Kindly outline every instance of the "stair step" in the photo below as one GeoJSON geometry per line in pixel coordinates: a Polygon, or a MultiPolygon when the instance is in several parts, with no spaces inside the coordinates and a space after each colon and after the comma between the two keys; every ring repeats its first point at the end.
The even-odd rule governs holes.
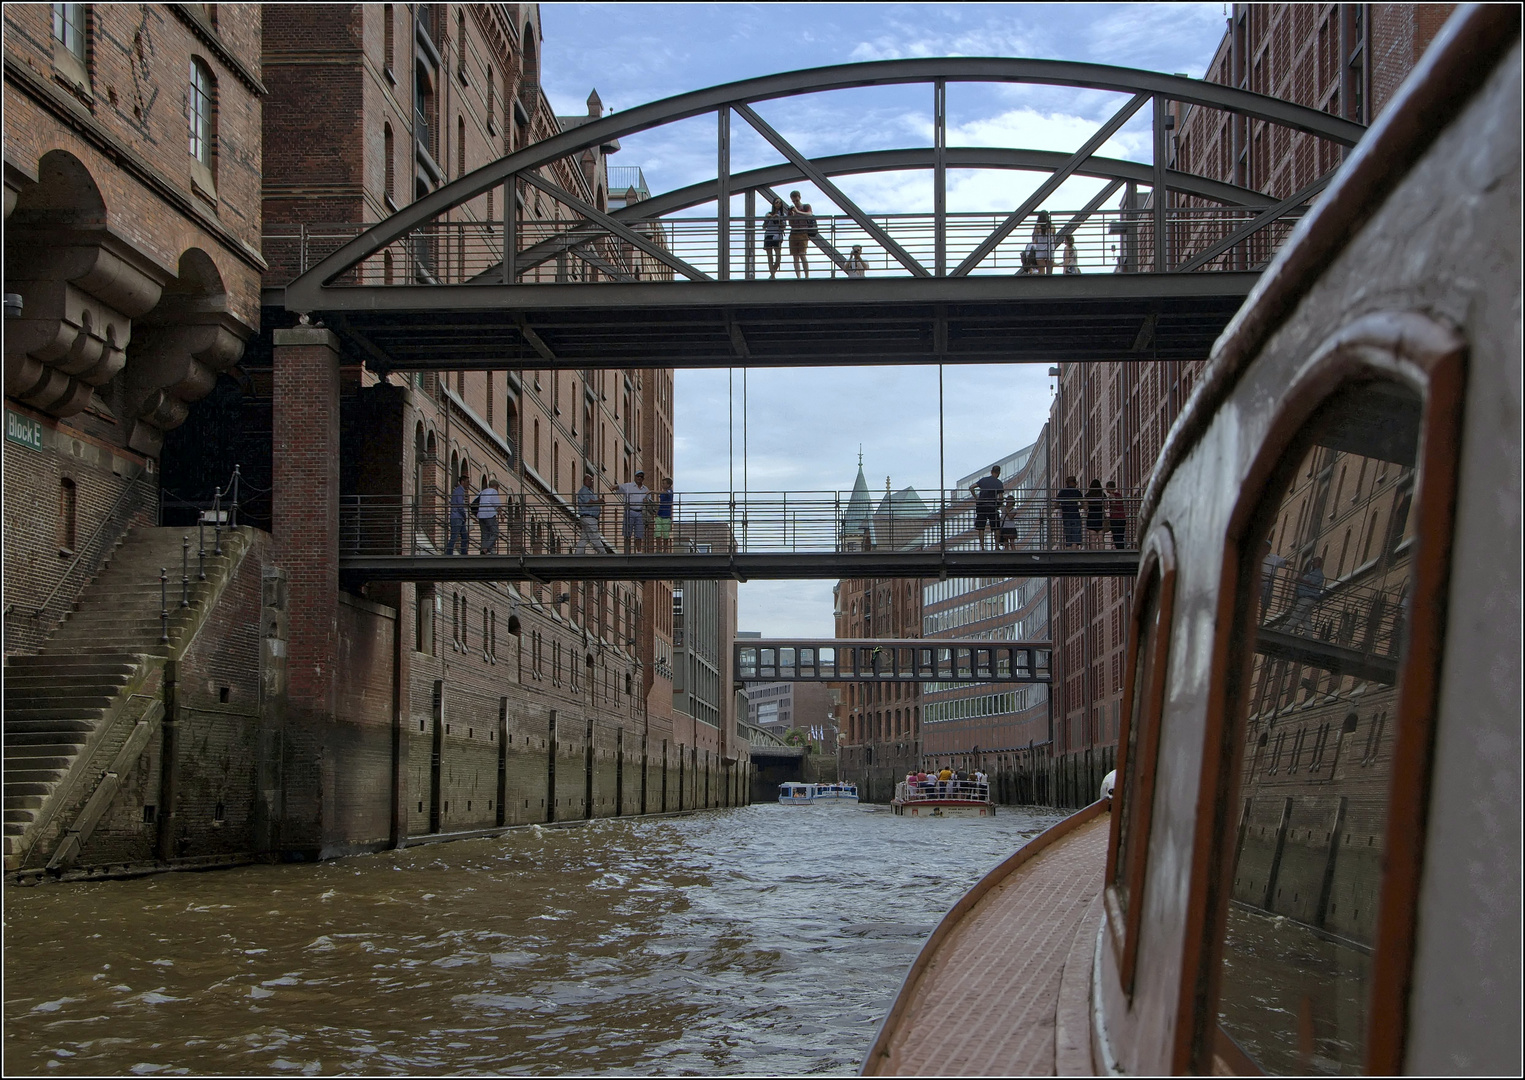
{"type": "Polygon", "coordinates": [[[7,833],[17,834],[25,832],[25,827],[36,819],[36,810],[21,808],[4,808],[0,813],[3,813],[3,820],[7,833]]]}
{"type": "Polygon", "coordinates": [[[99,723],[99,712],[87,712],[83,710],[27,710],[18,714],[7,712],[4,718],[4,730],[7,742],[14,735],[53,732],[60,733],[93,732],[99,723]]]}
{"type": "Polygon", "coordinates": [[[7,777],[4,787],[5,798],[38,796],[45,797],[53,792],[60,777],[49,777],[36,780],[14,780],[7,777]]]}
{"type": "Polygon", "coordinates": [[[7,689],[5,711],[7,716],[26,710],[41,708],[98,710],[109,707],[116,695],[108,693],[94,693],[64,682],[53,688],[32,690],[20,692],[7,689]]]}
{"type": "MultiPolygon", "coordinates": [[[[82,657],[75,664],[88,664],[92,665],[117,664],[130,668],[135,667],[139,661],[139,655],[129,648],[118,648],[109,653],[82,657]]],[[[45,657],[40,653],[18,653],[13,656],[6,657],[6,669],[16,670],[44,665],[52,667],[67,661],[67,657],[49,656],[45,657]]]]}
{"type": "Polygon", "coordinates": [[[4,854],[10,854],[12,850],[12,839],[25,833],[25,824],[21,822],[15,822],[7,820],[3,823],[4,843],[4,854]]]}
{"type": "Polygon", "coordinates": [[[83,740],[33,740],[25,742],[16,742],[7,737],[5,741],[5,756],[7,763],[20,762],[29,762],[36,759],[47,760],[63,760],[72,761],[77,755],[83,740]]]}
{"type": "Polygon", "coordinates": [[[83,746],[87,740],[88,731],[62,730],[11,730],[11,725],[7,721],[4,742],[7,756],[16,755],[21,752],[21,748],[29,746],[41,746],[46,748],[49,754],[58,754],[62,748],[77,754],[79,748],[83,746]]]}
{"type": "Polygon", "coordinates": [[[38,755],[24,756],[8,753],[6,757],[4,776],[7,781],[13,776],[24,778],[29,777],[33,774],[67,772],[78,755],[38,755]]]}
{"type": "Polygon", "coordinates": [[[45,798],[45,794],[11,794],[7,792],[0,801],[5,811],[29,810],[34,811],[41,809],[45,798]]]}
{"type": "Polygon", "coordinates": [[[3,681],[7,701],[30,700],[38,696],[63,689],[74,695],[91,695],[113,697],[131,682],[130,676],[125,674],[106,678],[65,676],[34,678],[8,678],[3,681]]]}

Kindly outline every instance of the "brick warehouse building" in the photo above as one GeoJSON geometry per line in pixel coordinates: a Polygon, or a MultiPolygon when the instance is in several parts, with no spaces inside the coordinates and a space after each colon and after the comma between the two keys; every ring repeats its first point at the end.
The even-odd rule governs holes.
{"type": "MultiPolygon", "coordinates": [[[[83,6],[78,46],[96,83],[70,96],[99,108],[132,109],[125,89],[147,79],[144,61],[120,81],[102,79],[107,51],[123,43],[179,72],[192,62],[169,48],[167,26],[211,43],[212,168],[184,167],[187,197],[213,205],[228,233],[247,224],[231,259],[204,235],[177,242],[213,251],[222,280],[235,283],[214,321],[204,294],[214,275],[193,257],[153,309],[150,344],[214,322],[220,352],[197,339],[190,346],[202,365],[164,395],[157,412],[139,407],[132,346],[124,379],[107,372],[65,442],[11,390],[13,363],[7,354],[7,411],[43,427],[18,426],[7,446],[7,602],[18,600],[16,566],[41,563],[35,591],[58,609],[27,638],[7,611],[7,654],[33,651],[111,554],[85,602],[135,559],[152,586],[160,564],[179,562],[182,536],[241,467],[243,523],[184,615],[177,609],[164,659],[120,676],[177,704],[137,728],[116,700],[85,736],[48,760],[63,772],[23,795],[21,775],[7,771],[7,835],[26,836],[31,859],[61,835],[92,793],[75,779],[86,764],[141,750],[140,768],[129,784],[140,808],[111,813],[73,856],[80,863],[230,857],[275,848],[291,854],[328,854],[516,822],[713,806],[744,799],[745,746],[735,737],[731,694],[705,722],[673,710],[672,587],[664,582],[339,588],[336,512],[369,499],[443,510],[455,477],[476,490],[496,475],[506,499],[570,500],[585,466],[605,492],[644,465],[654,480],[672,469],[672,372],[467,373],[378,379],[322,327],[298,327],[278,308],[267,308],[259,334],[260,243],[270,268],[264,283],[279,285],[302,256],[317,256],[433,186],[588,117],[556,118],[538,85],[541,45],[536,5],[357,5],[133,8],[146,33],[111,21],[126,8],[83,6]],[[200,775],[185,753],[173,749],[176,727],[207,694],[227,749],[249,769],[204,782],[205,799],[187,809],[189,779],[200,775]],[[30,556],[11,527],[11,508],[60,505],[59,522],[38,533],[30,556]],[[49,562],[60,529],[96,541],[64,581],[49,562]],[[150,524],[162,515],[157,549],[125,555],[138,539],[112,553],[127,522],[150,524]],[[190,666],[219,635],[241,661],[211,677],[190,666]],[[36,468],[13,468],[20,448],[75,469],[71,485],[36,468]],[[222,70],[218,58],[263,57],[260,71],[222,70]],[[92,457],[82,436],[121,431],[113,444],[92,457]],[[78,465],[99,461],[116,488],[78,465]],[[147,751],[128,733],[152,729],[147,751]]],[[[47,104],[77,71],[57,45],[46,48],[49,8],[25,9],[42,41],[26,65],[53,74],[33,88],[16,56],[12,21],[26,22],[18,6],[7,6],[7,121],[19,88],[47,104]]],[[[606,157],[617,145],[586,155],[556,181],[597,205],[607,205],[606,157]]],[[[451,280],[467,272],[463,247],[445,238],[396,269],[451,280]]],[[[7,122],[7,213],[44,221],[7,122]]],[[[490,195],[455,215],[471,224],[502,216],[490,195]]],[[[516,213],[523,224],[552,211],[521,190],[516,213]]],[[[159,226],[140,212],[134,227],[171,234],[185,224],[159,226]]],[[[68,132],[40,133],[37,145],[56,148],[68,132]]]]}
{"type": "MultiPolygon", "coordinates": [[[[1272,95],[1369,124],[1381,111],[1455,7],[1449,4],[1267,4],[1233,6],[1226,33],[1204,78],[1272,95]]],[[[1076,474],[1082,482],[1115,480],[1125,494],[1139,494],[1152,471],[1165,436],[1189,396],[1206,360],[1149,361],[1151,342],[1145,330],[1135,347],[1143,358],[1096,364],[1061,364],[1050,426],[1054,482],[1076,474]]],[[[1081,805],[1093,799],[1101,777],[1113,760],[1121,715],[1127,617],[1131,580],[1062,578],[1053,583],[1052,612],[1057,693],[1054,749],[1063,779],[1058,796],[1063,805],[1081,805]]],[[[1290,198],[1340,163],[1341,148],[1307,135],[1176,104],[1169,147],[1174,167],[1262,191],[1278,199],[1290,198]]],[[[1118,237],[1119,264],[1134,258],[1147,269],[1153,239],[1142,235],[1118,237]]],[[[1229,251],[1221,260],[1246,269],[1263,264],[1269,253],[1250,242],[1229,251]]],[[[1167,238],[1173,252],[1188,253],[1198,238],[1176,231],[1167,238]]]]}
{"type": "Polygon", "coordinates": [[[259,9],[241,6],[203,11],[204,5],[147,6],[14,4],[5,6],[5,292],[21,296],[22,310],[6,321],[5,570],[7,651],[35,649],[85,583],[100,548],[99,532],[157,517],[158,462],[163,443],[222,372],[236,364],[259,322],[261,122],[261,76],[242,59],[259,55],[259,9]]]}

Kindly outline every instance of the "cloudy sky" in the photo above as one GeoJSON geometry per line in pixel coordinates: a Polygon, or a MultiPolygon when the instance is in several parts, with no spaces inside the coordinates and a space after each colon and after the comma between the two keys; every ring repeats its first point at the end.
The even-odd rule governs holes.
{"type": "MultiPolygon", "coordinates": [[[[1224,32],[1224,4],[669,4],[542,4],[542,84],[558,114],[584,114],[589,91],[596,88],[606,110],[618,111],[691,90],[777,72],[858,61],[930,56],[1020,56],[1106,63],[1202,77],[1224,32]]],[[[729,410],[727,371],[677,373],[676,487],[681,491],[726,491],[733,470],[740,486],[743,410],[748,449],[746,471],[751,491],[816,491],[851,488],[861,444],[865,473],[873,490],[910,485],[931,493],[939,487],[936,367],[752,371],[743,408],[739,369],[729,410]]],[[[942,424],[948,483],[1034,441],[1047,417],[1052,392],[1045,365],[946,368],[942,424]]],[[[1118,109],[1124,97],[1099,91],[955,83],[948,88],[949,145],[1073,151],[1118,109]]],[[[905,86],[831,92],[764,103],[757,112],[807,155],[931,145],[931,87],[905,86]]],[[[610,164],[641,167],[653,194],[714,178],[715,118],[704,116],[627,138],[610,164]]],[[[830,582],[756,582],[741,586],[740,628],[775,635],[832,636],[830,582]]],[[[949,174],[949,211],[1011,211],[1042,179],[1021,174],[966,171],[949,174]]],[[[930,172],[845,178],[840,185],[865,211],[929,212],[933,203],[930,172]]],[[[774,163],[781,157],[737,119],[732,124],[733,172],[774,163]]],[[[1147,108],[1102,147],[1105,156],[1150,160],[1147,108]]],[[[1099,182],[1073,178],[1047,205],[1076,209],[1100,188],[1099,182]]],[[[830,201],[801,184],[819,213],[830,201]]]]}

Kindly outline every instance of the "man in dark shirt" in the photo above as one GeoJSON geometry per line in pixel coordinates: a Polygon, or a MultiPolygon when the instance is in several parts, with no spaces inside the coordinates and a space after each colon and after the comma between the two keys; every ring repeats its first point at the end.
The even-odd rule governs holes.
{"type": "Polygon", "coordinates": [[[988,527],[993,538],[997,537],[1000,520],[1000,500],[1004,490],[1004,486],[999,478],[1000,465],[993,465],[990,474],[977,480],[969,489],[975,497],[975,526],[982,551],[986,549],[986,528],[988,527]]]}
{"type": "Polygon", "coordinates": [[[1081,547],[1082,540],[1080,511],[1083,494],[1078,487],[1077,477],[1069,476],[1066,480],[1066,486],[1056,493],[1056,504],[1061,514],[1065,547],[1081,547]]]}
{"type": "Polygon", "coordinates": [[[458,480],[450,495],[449,530],[446,555],[457,554],[457,544],[459,554],[466,554],[469,541],[467,517],[467,501],[466,478],[463,474],[458,480]]]}

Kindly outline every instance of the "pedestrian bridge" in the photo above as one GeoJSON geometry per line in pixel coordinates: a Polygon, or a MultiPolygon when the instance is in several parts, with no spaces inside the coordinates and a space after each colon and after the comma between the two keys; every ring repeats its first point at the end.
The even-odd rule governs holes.
{"type": "Polygon", "coordinates": [[[451,519],[450,509],[438,500],[375,496],[345,497],[340,512],[340,569],[353,580],[458,581],[518,581],[905,578],[1048,576],[1131,576],[1137,572],[1137,498],[1120,497],[1105,504],[1122,510],[1123,518],[1061,514],[1047,494],[1014,497],[1001,531],[976,532],[973,501],[966,491],[887,501],[878,511],[853,509],[850,491],[677,492],[670,524],[659,537],[656,518],[637,514],[627,537],[627,512],[612,504],[583,519],[562,496],[527,491],[506,497],[490,527],[469,514],[451,519]]]}
{"type": "Polygon", "coordinates": [[[733,641],[733,671],[738,682],[898,682],[950,684],[1030,683],[1051,682],[1051,642],[1022,642],[979,639],[751,639],[733,641]]]}
{"type": "Polygon", "coordinates": [[[266,303],[323,319],[353,354],[376,371],[917,364],[1201,358],[1329,176],[1283,199],[1176,168],[1171,129],[1184,108],[1214,110],[1233,120],[1301,131],[1347,148],[1362,136],[1361,125],[1264,95],[1178,76],[1102,65],[1015,58],[918,58],[795,71],[699,90],[579,124],[447,183],[380,223],[268,225],[263,246],[276,283],[266,303]],[[947,87],[958,82],[1008,83],[1114,95],[1117,111],[1074,151],[948,146],[947,87]],[[931,145],[807,156],[763,115],[802,95],[911,84],[925,86],[931,145]],[[714,120],[716,178],[666,192],[589,190],[578,155],[636,134],[701,117],[714,120]],[[760,247],[761,217],[774,197],[798,182],[822,192],[808,246],[812,277],[770,279],[760,247]],[[1038,178],[1030,193],[997,212],[966,213],[948,208],[948,170],[996,170],[1038,178]],[[859,204],[844,189],[853,177],[888,173],[925,175],[931,213],[901,213],[859,204]],[[1076,273],[1023,273],[1022,254],[1039,211],[1051,215],[1056,241],[1074,240],[1076,273]],[[1097,151],[1131,124],[1148,130],[1140,160],[1103,157],[1097,151]],[[743,133],[751,145],[741,156],[777,163],[733,168],[743,133]],[[861,270],[843,254],[857,244],[864,250],[861,270]]]}

